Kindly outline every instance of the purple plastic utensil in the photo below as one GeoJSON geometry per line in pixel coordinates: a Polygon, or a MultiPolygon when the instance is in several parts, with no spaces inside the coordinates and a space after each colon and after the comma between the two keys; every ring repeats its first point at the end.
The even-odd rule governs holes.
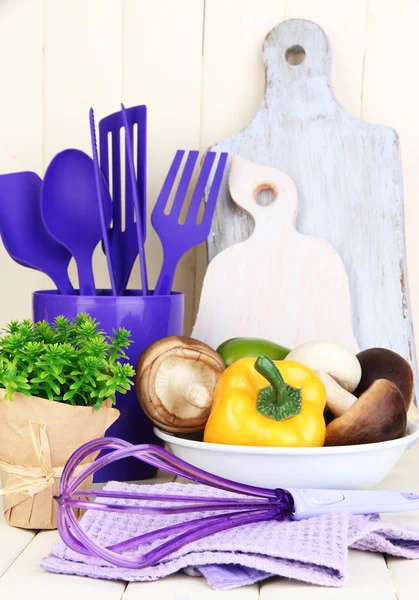
{"type": "Polygon", "coordinates": [[[191,248],[205,241],[209,234],[219,192],[226,164],[228,153],[221,153],[206,203],[202,220],[199,224],[196,222],[203,196],[216,155],[214,152],[208,152],[205,157],[184,223],[180,224],[179,219],[199,153],[195,151],[189,152],[171,210],[170,214],[165,214],[165,209],[185,151],[179,150],[175,156],[152,213],[151,220],[154,228],[158,234],[163,247],[163,262],[159,277],[154,290],[154,295],[164,295],[169,294],[172,287],[177,264],[185,252],[191,248]]]}
{"type": "Polygon", "coordinates": [[[61,245],[52,238],[46,229],[41,217],[41,190],[42,180],[35,172],[19,172],[0,176],[0,232],[5,247],[10,256],[21,265],[43,272],[49,276],[62,294],[74,294],[75,292],[68,275],[68,266],[72,255],[61,245]]]}
{"type": "MultiPolygon", "coordinates": [[[[134,208],[131,185],[125,185],[125,192],[123,196],[122,181],[130,182],[129,164],[125,159],[125,173],[122,173],[122,158],[125,154],[126,144],[121,143],[121,131],[124,127],[121,110],[106,117],[99,122],[99,144],[100,166],[111,190],[113,206],[113,223],[109,233],[110,249],[118,294],[124,294],[138,251],[138,242],[134,208]],[[125,226],[123,226],[123,213],[125,217],[125,226]]],[[[138,137],[137,152],[135,157],[143,239],[143,244],[146,237],[146,166],[147,110],[145,105],[126,108],[128,124],[133,129],[137,125],[138,137]]]]}
{"type": "MultiPolygon", "coordinates": [[[[129,124],[127,112],[123,104],[121,103],[122,118],[125,130],[126,150],[125,156],[129,174],[129,179],[131,190],[131,197],[133,202],[136,219],[135,220],[141,276],[142,286],[142,295],[148,295],[148,285],[146,263],[144,248],[145,228],[143,225],[143,217],[146,208],[145,197],[141,206],[135,173],[134,158],[134,149],[132,137],[132,126],[129,124]]],[[[125,185],[128,186],[128,180],[125,185]]]]}
{"type": "Polygon", "coordinates": [[[122,568],[140,568],[153,565],[188,543],[215,533],[242,525],[264,521],[300,520],[334,512],[350,512],[354,514],[371,514],[379,512],[395,512],[419,510],[419,495],[411,492],[295,489],[274,489],[260,488],[231,481],[211,474],[187,463],[161,448],[151,445],[133,445],[115,438],[103,438],[85,444],[71,456],[64,469],[60,484],[59,496],[55,498],[58,504],[57,522],[59,532],[64,542],[76,552],[99,557],[122,568]],[[144,493],[103,490],[89,490],[79,489],[81,484],[93,473],[103,466],[129,455],[177,476],[233,493],[228,497],[218,497],[144,493]],[[147,515],[200,513],[218,511],[215,515],[203,516],[128,539],[109,547],[100,546],[84,532],[74,515],[72,508],[88,509],[138,515],[140,519],[147,515]],[[127,550],[140,549],[142,543],[163,539],[173,536],[146,553],[135,556],[121,554],[127,550]],[[91,454],[106,449],[109,453],[95,460],[73,479],[76,468],[91,454]],[[159,505],[153,506],[152,501],[158,501],[159,505]],[[95,498],[89,502],[84,498],[95,498]]]}
{"type": "Polygon", "coordinates": [[[111,286],[113,295],[117,295],[114,272],[112,262],[112,256],[110,251],[109,234],[109,225],[106,221],[106,210],[112,212],[112,201],[106,181],[102,181],[103,178],[100,170],[97,146],[94,112],[93,108],[90,108],[89,116],[91,137],[92,150],[94,166],[96,190],[102,231],[102,238],[104,246],[111,286]],[[107,209],[104,208],[107,204],[107,209]]]}
{"type": "MultiPolygon", "coordinates": [[[[84,152],[74,149],[67,149],[57,154],[50,163],[45,174],[41,192],[41,209],[43,221],[51,236],[68,250],[76,260],[78,269],[80,294],[92,296],[96,294],[92,265],[92,259],[95,248],[102,238],[102,230],[98,203],[97,199],[94,167],[93,160],[84,152]]],[[[111,206],[104,204],[105,222],[109,228],[112,217],[111,206]]]]}

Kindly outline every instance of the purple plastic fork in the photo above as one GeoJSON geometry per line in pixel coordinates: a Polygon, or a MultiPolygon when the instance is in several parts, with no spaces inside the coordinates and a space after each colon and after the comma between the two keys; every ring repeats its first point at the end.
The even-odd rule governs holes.
{"type": "Polygon", "coordinates": [[[165,295],[170,294],[177,265],[180,259],[187,250],[205,241],[209,234],[220,188],[227,160],[228,153],[221,153],[208,196],[201,222],[196,223],[201,203],[216,156],[215,152],[208,152],[205,157],[184,223],[178,223],[199,153],[195,151],[189,152],[171,210],[169,214],[165,214],[166,206],[178,172],[184,154],[184,150],[178,150],[175,156],[152,213],[151,220],[154,228],[158,234],[163,247],[163,262],[159,277],[154,290],[154,295],[165,295]]]}
{"type": "Polygon", "coordinates": [[[267,489],[239,483],[211,474],[184,461],[159,447],[147,444],[135,446],[125,441],[114,438],[103,438],[89,442],[80,448],[71,456],[64,469],[60,484],[59,495],[54,499],[58,502],[57,523],[59,532],[64,542],[78,553],[99,557],[122,568],[140,568],[153,565],[184,545],[212,534],[242,525],[271,520],[280,521],[287,519],[300,520],[332,512],[350,512],[357,514],[419,510],[419,495],[412,492],[356,490],[267,489]],[[80,489],[81,484],[96,471],[114,461],[120,460],[129,456],[134,457],[169,473],[182,476],[192,481],[237,494],[226,497],[195,496],[104,490],[88,490],[80,489]],[[87,535],[75,517],[72,508],[88,509],[138,515],[171,514],[217,512],[222,514],[204,516],[178,523],[125,540],[108,547],[102,547],[87,535]],[[135,548],[139,553],[141,544],[174,536],[147,552],[133,556],[123,555],[124,551],[135,548]],[[108,452],[86,466],[83,471],[74,477],[75,469],[91,455],[104,450],[108,452]],[[122,500],[126,503],[100,502],[101,498],[122,500]],[[159,505],[153,506],[150,501],[158,501],[159,505]],[[86,497],[95,499],[86,501],[86,497]]]}

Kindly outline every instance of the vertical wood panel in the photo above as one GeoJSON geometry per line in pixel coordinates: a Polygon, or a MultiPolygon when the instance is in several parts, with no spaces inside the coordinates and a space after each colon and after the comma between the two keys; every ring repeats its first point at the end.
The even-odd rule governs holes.
{"type": "Polygon", "coordinates": [[[243,128],[254,115],[263,96],[264,84],[264,75],[261,58],[261,51],[264,38],[273,27],[285,19],[285,0],[228,0],[207,0],[205,13],[203,94],[202,111],[202,145],[203,149],[243,128]]]}
{"type": "MultiPolygon", "coordinates": [[[[122,1],[116,0],[45,0],[45,48],[44,87],[44,168],[55,154],[65,148],[79,148],[91,155],[90,133],[88,115],[89,107],[94,106],[97,123],[102,116],[118,109],[121,97],[122,17],[122,1]]],[[[94,261],[96,286],[109,286],[106,262],[101,249],[97,247],[94,261]]],[[[75,267],[71,264],[71,272],[74,280],[75,267]]]]}
{"type": "MultiPolygon", "coordinates": [[[[147,192],[149,212],[152,208],[176,150],[182,148],[187,149],[199,149],[201,85],[201,73],[203,6],[203,0],[156,0],[152,2],[145,0],[126,0],[124,24],[124,56],[123,97],[127,105],[146,103],[148,107],[148,179],[147,192]]],[[[195,251],[190,251],[182,260],[177,271],[174,288],[186,293],[185,332],[189,332],[192,325],[193,298],[195,274],[195,251]]],[[[149,225],[146,246],[150,286],[154,285],[161,265],[161,246],[154,231],[149,225]]],[[[137,260],[130,285],[138,285],[139,275],[137,260]]]]}
{"type": "Polygon", "coordinates": [[[415,58],[418,54],[417,43],[417,24],[419,20],[419,3],[412,0],[369,0],[366,53],[364,79],[362,117],[367,121],[394,126],[400,137],[403,174],[406,240],[409,284],[414,325],[416,334],[419,330],[419,278],[418,261],[419,245],[417,231],[419,220],[419,204],[417,200],[419,185],[419,120],[417,115],[419,104],[419,74],[415,66],[415,58]]]}
{"type": "MultiPolygon", "coordinates": [[[[3,0],[0,4],[0,64],[1,82],[0,139],[0,174],[30,169],[42,175],[42,0],[3,0]]],[[[36,271],[20,266],[11,259],[0,241],[0,266],[2,289],[0,309],[0,328],[11,318],[22,318],[29,317],[31,313],[31,299],[30,290],[50,285],[50,280],[36,271]]]]}

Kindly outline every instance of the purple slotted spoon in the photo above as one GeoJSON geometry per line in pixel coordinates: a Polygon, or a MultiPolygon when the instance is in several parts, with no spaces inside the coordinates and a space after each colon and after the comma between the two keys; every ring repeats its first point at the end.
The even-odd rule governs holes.
{"type": "MultiPolygon", "coordinates": [[[[43,221],[51,236],[65,247],[75,258],[78,268],[80,295],[96,295],[92,264],[93,253],[97,245],[102,238],[102,228],[96,190],[95,174],[93,160],[84,152],[74,149],[67,149],[57,154],[50,163],[45,174],[41,194],[41,208],[43,221]]],[[[109,227],[112,217],[110,204],[104,204],[105,224],[109,227]]]]}
{"type": "MultiPolygon", "coordinates": [[[[124,293],[139,249],[136,223],[134,218],[135,212],[134,208],[133,189],[131,185],[129,160],[125,160],[125,171],[123,175],[121,158],[126,152],[127,144],[121,144],[121,131],[124,127],[122,110],[103,118],[99,123],[99,143],[100,167],[111,189],[113,217],[112,226],[109,232],[109,242],[117,292],[120,296],[124,293]],[[122,183],[123,176],[125,180],[125,194],[123,198],[122,183]],[[122,217],[125,213],[125,226],[123,229],[122,217]]],[[[147,109],[145,105],[126,108],[126,114],[129,127],[133,130],[135,124],[138,128],[138,143],[137,152],[134,158],[137,172],[137,185],[141,217],[143,245],[146,237],[146,169],[147,109]]]]}
{"type": "Polygon", "coordinates": [[[208,152],[205,156],[184,224],[180,224],[179,219],[199,153],[195,151],[189,152],[176,194],[170,214],[165,214],[165,209],[185,151],[179,150],[175,156],[152,213],[151,220],[154,228],[158,234],[163,247],[163,262],[159,277],[154,290],[154,295],[166,295],[170,294],[177,265],[180,259],[187,250],[205,241],[209,234],[219,192],[227,160],[228,153],[221,153],[205,207],[202,220],[198,225],[196,221],[203,196],[216,155],[214,152],[208,152]]]}
{"type": "Polygon", "coordinates": [[[19,172],[0,176],[0,232],[5,247],[10,256],[21,265],[43,272],[50,277],[61,294],[71,295],[75,292],[68,275],[68,266],[71,259],[71,254],[51,237],[44,225],[41,215],[41,190],[42,180],[35,172],[19,172]]]}

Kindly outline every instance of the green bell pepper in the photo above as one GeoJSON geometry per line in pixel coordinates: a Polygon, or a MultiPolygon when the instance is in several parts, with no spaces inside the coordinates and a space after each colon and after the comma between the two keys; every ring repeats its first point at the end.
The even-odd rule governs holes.
{"type": "Polygon", "coordinates": [[[248,338],[239,337],[229,339],[219,345],[216,351],[223,359],[227,367],[236,361],[242,358],[255,358],[262,354],[266,355],[273,360],[283,360],[290,353],[290,349],[286,348],[268,340],[256,338],[248,338]]]}

